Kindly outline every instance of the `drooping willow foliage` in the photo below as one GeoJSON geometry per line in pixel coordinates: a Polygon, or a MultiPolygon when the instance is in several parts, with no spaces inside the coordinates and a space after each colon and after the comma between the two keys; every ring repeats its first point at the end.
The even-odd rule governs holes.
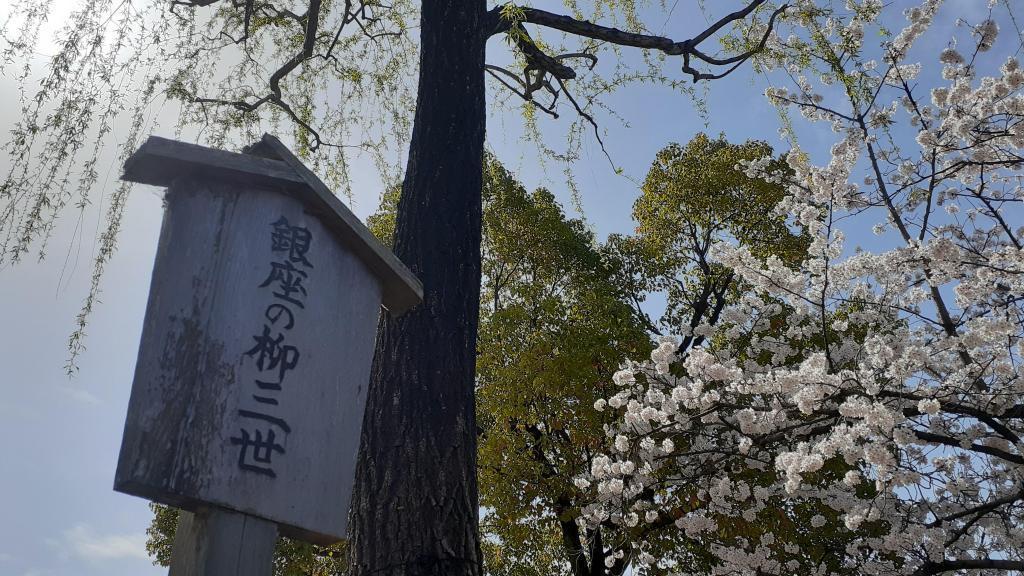
{"type": "MultiPolygon", "coordinates": [[[[416,100],[418,2],[402,0],[80,0],[69,13],[58,0],[14,0],[0,16],[0,74],[14,78],[20,90],[18,118],[3,146],[9,166],[0,176],[0,266],[18,262],[31,254],[44,258],[59,216],[82,217],[89,206],[99,203],[105,215],[97,239],[91,287],[69,341],[69,372],[83,349],[85,324],[97,300],[103,271],[115,251],[130,185],[115,181],[116,171],[149,133],[159,129],[215,147],[238,148],[269,130],[281,135],[339,192],[350,194],[350,172],[356,157],[373,162],[385,186],[399,180],[416,100]],[[51,45],[47,43],[51,22],[62,19],[51,45]]],[[[486,72],[492,80],[492,109],[522,109],[526,137],[535,143],[540,154],[565,165],[572,193],[576,194],[570,170],[588,139],[603,147],[604,123],[627,117],[602,104],[602,97],[628,84],[660,84],[692,94],[692,80],[718,77],[700,70],[652,45],[626,44],[562,30],[533,19],[550,14],[524,4],[496,6],[505,22],[501,40],[491,41],[486,72]],[[565,122],[557,131],[567,136],[560,144],[550,144],[537,121],[548,116],[565,122]],[[573,71],[568,77],[553,73],[554,68],[573,71]]],[[[564,0],[565,16],[658,40],[678,6],[661,0],[564,0]]],[[[705,34],[701,42],[727,33],[729,64],[744,62],[781,10],[770,0],[755,0],[728,7],[742,9],[718,21],[720,32],[705,34]]],[[[703,64],[714,69],[716,50],[705,47],[703,64]]],[[[684,9],[702,10],[699,2],[684,9]]]]}
{"type": "Polygon", "coordinates": [[[294,144],[316,170],[347,192],[352,152],[364,152],[375,161],[386,179],[398,174],[392,152],[406,141],[414,102],[410,78],[414,73],[416,53],[410,30],[416,13],[410,2],[399,1],[384,9],[368,5],[333,9],[329,0],[322,5],[316,51],[319,57],[303,59],[283,81],[273,76],[302,52],[304,15],[258,2],[248,15],[240,2],[202,7],[179,2],[114,0],[85,0],[74,10],[56,35],[59,39],[38,80],[40,34],[57,8],[53,0],[18,0],[1,26],[0,74],[18,74],[21,114],[4,146],[10,165],[0,184],[0,265],[19,262],[33,251],[44,258],[58,217],[81,212],[102,198],[106,220],[99,234],[91,287],[69,341],[69,370],[83,347],[84,328],[98,296],[100,279],[117,243],[130,183],[110,183],[110,176],[156,127],[160,111],[171,106],[181,107],[173,128],[178,135],[187,130],[208,145],[224,147],[255,141],[264,130],[291,133],[294,144]]]}

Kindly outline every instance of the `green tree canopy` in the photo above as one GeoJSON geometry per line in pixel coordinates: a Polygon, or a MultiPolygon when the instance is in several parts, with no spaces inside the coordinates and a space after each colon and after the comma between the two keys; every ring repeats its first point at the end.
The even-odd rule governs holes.
{"type": "Polygon", "coordinates": [[[590,457],[606,442],[603,430],[608,417],[592,409],[594,401],[611,392],[611,376],[630,353],[644,353],[651,341],[628,301],[629,296],[617,282],[619,263],[605,256],[582,221],[567,218],[549,190],[540,189],[530,193],[497,163],[490,163],[485,198],[484,260],[477,370],[477,399],[482,431],[479,449],[483,533],[489,543],[488,570],[502,574],[559,574],[571,563],[573,574],[589,574],[593,559],[603,563],[605,550],[576,525],[581,494],[571,481],[576,474],[589,466],[590,457]]]}
{"type": "MultiPolygon", "coordinates": [[[[784,197],[786,188],[778,183],[750,177],[736,167],[742,161],[750,162],[772,157],[772,148],[763,141],[748,141],[738,144],[729,143],[723,135],[713,139],[701,132],[685,145],[670,144],[658,152],[642,186],[642,193],[634,205],[635,235],[613,237],[608,244],[627,262],[634,273],[630,281],[638,294],[658,292],[665,295],[665,312],[650,326],[654,330],[663,330],[673,334],[691,334],[702,322],[715,323],[727,300],[728,290],[738,290],[731,271],[716,262],[711,252],[715,244],[726,241],[742,244],[762,259],[773,255],[792,265],[797,262],[808,246],[808,239],[790,230],[782,216],[774,214],[773,209],[784,197]]],[[[770,160],[772,169],[788,170],[783,160],[770,160]]]]}

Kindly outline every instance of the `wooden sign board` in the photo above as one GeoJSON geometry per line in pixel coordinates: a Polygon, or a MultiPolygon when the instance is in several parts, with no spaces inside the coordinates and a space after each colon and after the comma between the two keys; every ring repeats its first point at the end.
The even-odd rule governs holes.
{"type": "Polygon", "coordinates": [[[396,311],[421,298],[422,290],[415,278],[342,207],[361,229],[355,229],[322,194],[326,189],[275,140],[264,137],[262,152],[285,157],[280,160],[224,152],[153,138],[126,165],[126,179],[168,185],[165,212],[114,489],[187,509],[212,504],[276,522],[284,534],[322,544],[344,538],[376,331],[382,302],[396,311]],[[179,169],[159,175],[174,161],[179,169]]]}

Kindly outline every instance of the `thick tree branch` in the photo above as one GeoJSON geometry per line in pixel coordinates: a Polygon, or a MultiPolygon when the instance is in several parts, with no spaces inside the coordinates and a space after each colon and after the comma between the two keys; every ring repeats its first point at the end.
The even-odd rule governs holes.
{"type": "Polygon", "coordinates": [[[915,572],[915,576],[930,576],[943,573],[964,570],[994,570],[1017,571],[1024,570],[1024,561],[1016,560],[994,559],[982,558],[984,559],[977,559],[949,560],[937,563],[926,563],[919,569],[915,572]]]}
{"type": "Polygon", "coordinates": [[[947,436],[919,430],[914,430],[913,433],[922,441],[954,447],[959,447],[974,452],[987,454],[1015,464],[1024,465],[1024,457],[993,447],[974,443],[964,448],[958,439],[947,436]]]}
{"type": "MultiPolygon", "coordinates": [[[[559,30],[571,34],[609,42],[617,45],[658,50],[670,55],[682,55],[729,23],[742,19],[767,0],[753,0],[746,8],[726,16],[692,39],[681,41],[676,41],[666,37],[628,32],[621,30],[534,8],[525,7],[521,8],[524,18],[523,22],[559,30]]],[[[498,6],[491,11],[496,17],[495,27],[492,33],[497,34],[509,31],[513,23],[500,17],[503,6],[498,6]]]]}
{"type": "MultiPolygon", "coordinates": [[[[525,23],[551,28],[570,34],[623,46],[657,50],[669,55],[680,55],[684,57],[683,71],[693,76],[694,81],[720,78],[735,70],[738,66],[763,49],[774,26],[775,20],[789,7],[785,4],[776,9],[769,19],[766,30],[757,46],[745,52],[724,58],[714,57],[700,50],[697,46],[731,23],[741,21],[766,2],[766,0],[753,0],[744,8],[731,13],[718,20],[696,36],[687,40],[677,41],[667,37],[630,32],[530,7],[516,8],[523,20],[514,22],[502,17],[505,6],[498,6],[490,12],[492,34],[505,33],[525,23]],[[716,75],[696,70],[690,64],[691,58],[716,66],[731,66],[726,70],[716,75]]],[[[530,59],[532,53],[523,51],[530,59]]],[[[538,49],[533,45],[531,52],[538,49]]]]}
{"type": "Polygon", "coordinates": [[[776,19],[789,7],[783,4],[771,14],[764,33],[756,46],[742,53],[722,58],[712,56],[700,50],[697,45],[713,36],[727,25],[741,21],[763,5],[768,0],[751,0],[746,6],[723,17],[691,39],[679,41],[666,37],[625,31],[530,7],[518,7],[511,4],[500,5],[489,11],[484,26],[484,35],[508,33],[510,40],[523,55],[526,61],[522,82],[516,75],[516,82],[525,88],[521,92],[501,77],[508,70],[490,67],[486,70],[489,74],[522,98],[532,102],[548,114],[557,117],[554,100],[548,107],[533,101],[533,93],[543,86],[557,98],[559,93],[563,93],[579,115],[594,128],[599,145],[614,168],[614,164],[601,139],[599,127],[593,117],[575,99],[564,82],[576,78],[576,71],[562,62],[571,58],[587,58],[590,62],[589,68],[593,69],[597,63],[597,56],[587,51],[552,56],[544,52],[522,25],[529,24],[554,29],[565,33],[628,47],[657,50],[669,55],[683,55],[682,71],[691,76],[694,82],[721,78],[729,74],[754,55],[763,50],[773,30],[776,19]],[[692,66],[692,60],[698,60],[713,66],[729,66],[724,71],[717,73],[704,72],[692,66]],[[554,90],[549,75],[561,90],[554,90]]]}
{"type": "Polygon", "coordinates": [[[1005,505],[1014,503],[1024,499],[1024,491],[1021,491],[986,503],[975,507],[970,508],[939,518],[928,524],[929,527],[938,527],[944,524],[967,516],[984,514],[1005,505]]]}

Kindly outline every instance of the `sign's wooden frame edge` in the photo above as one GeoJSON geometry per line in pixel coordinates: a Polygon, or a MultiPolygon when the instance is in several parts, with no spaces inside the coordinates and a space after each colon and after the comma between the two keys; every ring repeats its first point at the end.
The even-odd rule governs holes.
{"type": "Polygon", "coordinates": [[[423,286],[419,280],[392,252],[382,245],[344,203],[277,138],[265,133],[261,140],[246,149],[246,153],[236,153],[152,136],[125,162],[123,180],[164,187],[181,177],[204,173],[212,177],[261,185],[276,184],[297,197],[335,233],[343,244],[356,254],[381,281],[383,290],[383,305],[392,315],[399,315],[423,300],[423,286]]]}

